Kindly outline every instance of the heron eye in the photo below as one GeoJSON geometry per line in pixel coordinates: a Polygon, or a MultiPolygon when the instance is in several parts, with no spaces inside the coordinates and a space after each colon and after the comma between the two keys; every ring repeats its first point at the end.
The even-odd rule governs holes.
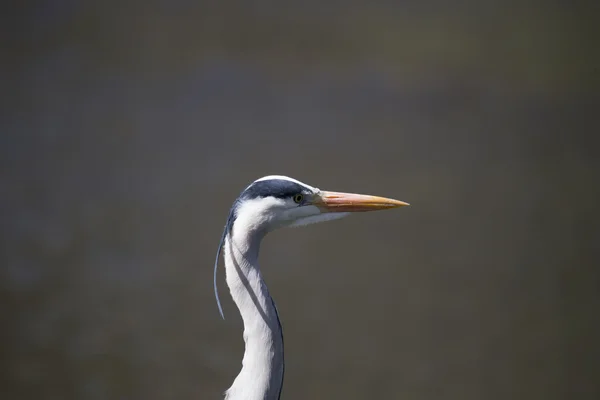
{"type": "Polygon", "coordinates": [[[299,193],[293,196],[293,201],[298,204],[300,204],[302,201],[304,197],[303,194],[299,193]]]}

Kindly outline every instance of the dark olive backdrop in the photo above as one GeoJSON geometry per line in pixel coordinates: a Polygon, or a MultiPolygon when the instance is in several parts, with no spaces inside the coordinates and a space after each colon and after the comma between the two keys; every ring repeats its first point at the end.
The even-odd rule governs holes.
{"type": "Polygon", "coordinates": [[[212,294],[212,262],[230,204],[250,181],[267,174],[287,174],[323,189],[378,194],[411,202],[411,208],[356,216],[332,223],[279,232],[268,237],[261,253],[265,278],[281,314],[286,343],[285,399],[595,399],[599,397],[600,215],[598,209],[600,173],[598,107],[599,89],[596,6],[594,2],[405,1],[277,2],[125,1],[118,2],[40,1],[5,6],[2,15],[0,178],[1,257],[0,280],[0,391],[3,399],[217,399],[240,370],[243,349],[241,321],[220,277],[227,321],[221,321],[212,294]]]}

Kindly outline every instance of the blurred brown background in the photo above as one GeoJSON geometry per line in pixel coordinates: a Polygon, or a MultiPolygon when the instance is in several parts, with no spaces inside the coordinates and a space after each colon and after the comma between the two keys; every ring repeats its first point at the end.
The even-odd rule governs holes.
{"type": "Polygon", "coordinates": [[[1,257],[0,280],[0,392],[2,399],[218,399],[240,370],[243,350],[241,322],[220,275],[226,320],[220,320],[212,291],[212,263],[230,205],[247,183],[266,174],[286,174],[324,189],[378,194],[411,202],[411,208],[356,216],[332,223],[278,232],[268,237],[261,253],[265,277],[281,314],[286,344],[284,399],[596,399],[600,397],[599,340],[600,275],[598,109],[600,84],[596,3],[557,1],[411,1],[279,2],[123,1],[116,3],[63,0],[4,5],[2,15],[0,178],[1,257]]]}

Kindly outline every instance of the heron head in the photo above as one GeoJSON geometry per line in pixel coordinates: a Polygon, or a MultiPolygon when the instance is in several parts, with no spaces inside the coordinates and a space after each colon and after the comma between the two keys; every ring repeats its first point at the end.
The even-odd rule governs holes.
{"type": "Polygon", "coordinates": [[[324,191],[285,176],[273,175],[261,178],[255,181],[245,189],[234,203],[221,239],[215,260],[214,273],[214,289],[220,314],[224,318],[223,311],[218,297],[217,280],[217,268],[221,249],[228,235],[234,235],[239,234],[257,244],[262,236],[275,229],[287,226],[299,226],[341,218],[353,212],[371,211],[394,208],[409,205],[404,202],[392,199],[367,195],[324,191]]]}
{"type": "Polygon", "coordinates": [[[373,211],[409,205],[397,200],[375,196],[336,192],[324,191],[288,177],[274,175],[260,178],[248,186],[241,194],[234,205],[229,223],[230,227],[241,228],[249,231],[267,233],[278,228],[288,226],[299,226],[341,218],[353,212],[373,211]]]}

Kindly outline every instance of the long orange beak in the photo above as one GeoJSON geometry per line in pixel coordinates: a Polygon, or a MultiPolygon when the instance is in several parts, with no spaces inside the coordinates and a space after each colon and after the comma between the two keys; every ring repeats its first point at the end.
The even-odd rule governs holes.
{"type": "Polygon", "coordinates": [[[361,212],[381,210],[395,208],[403,206],[408,206],[409,204],[405,202],[393,199],[375,196],[349,193],[321,191],[314,197],[313,204],[326,212],[361,212]]]}

